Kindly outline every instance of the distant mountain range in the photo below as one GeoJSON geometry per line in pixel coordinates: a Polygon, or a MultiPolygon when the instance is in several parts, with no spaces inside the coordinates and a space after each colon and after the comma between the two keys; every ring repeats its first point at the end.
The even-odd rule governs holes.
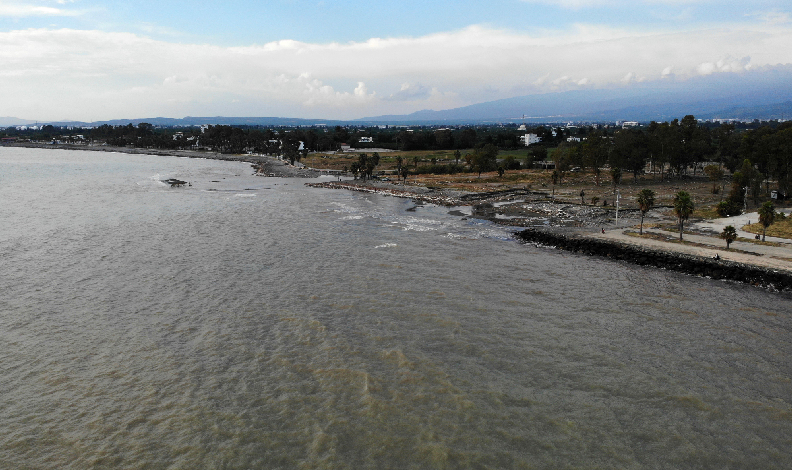
{"type": "MultiPolygon", "coordinates": [[[[475,124],[517,122],[549,123],[575,121],[602,122],[625,121],[665,121],[691,114],[701,119],[731,119],[750,120],[792,119],[792,65],[783,65],[736,73],[718,73],[687,80],[678,80],[672,77],[661,80],[603,89],[587,89],[516,97],[445,110],[425,110],[405,115],[388,115],[364,118],[350,121],[269,117],[206,117],[120,119],[87,123],[75,121],[38,122],[58,126],[136,125],[145,122],[158,126],[234,125],[241,126],[285,126],[405,124],[475,124]]],[[[0,126],[33,125],[36,121],[0,116],[0,126]]]]}
{"type": "MultiPolygon", "coordinates": [[[[310,126],[323,124],[335,126],[344,122],[331,120],[270,117],[227,117],[217,116],[215,117],[196,117],[174,118],[157,117],[153,118],[118,119],[112,120],[91,122],[73,121],[41,121],[37,124],[49,124],[55,126],[73,126],[77,127],[98,126],[106,124],[116,126],[137,125],[141,123],[149,123],[156,126],[175,127],[184,127],[205,125],[264,126],[310,126]]],[[[5,117],[0,119],[0,126],[27,125],[34,125],[36,121],[5,117]]]]}
{"type": "Polygon", "coordinates": [[[36,124],[36,121],[27,120],[14,117],[0,117],[0,127],[4,127],[24,125],[32,125],[36,124]]]}
{"type": "Polygon", "coordinates": [[[665,121],[691,114],[699,118],[775,119],[792,118],[792,66],[786,65],[739,73],[722,73],[685,80],[668,79],[634,84],[618,88],[581,90],[516,97],[440,111],[425,110],[406,115],[392,115],[363,118],[360,122],[421,123],[448,123],[513,122],[618,121],[665,121]]]}

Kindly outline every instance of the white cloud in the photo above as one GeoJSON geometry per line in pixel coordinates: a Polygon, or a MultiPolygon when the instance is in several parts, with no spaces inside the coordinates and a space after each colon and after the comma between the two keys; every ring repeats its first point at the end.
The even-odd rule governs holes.
{"type": "Polygon", "coordinates": [[[408,82],[402,84],[398,91],[388,96],[387,100],[398,101],[412,101],[424,99],[430,96],[432,89],[419,83],[406,83],[408,82]]]}
{"type": "MultiPolygon", "coordinates": [[[[28,3],[10,2],[0,1],[0,17],[15,17],[17,18],[39,16],[75,16],[79,14],[78,12],[61,9],[47,6],[33,5],[28,3]]],[[[65,1],[58,1],[57,4],[65,4],[65,1]]]]}
{"type": "Polygon", "coordinates": [[[125,117],[204,115],[268,115],[346,118],[457,107],[487,100],[534,93],[598,87],[675,77],[680,80],[702,74],[736,72],[767,65],[792,63],[792,27],[760,23],[749,26],[675,32],[635,31],[580,24],[568,31],[555,31],[539,36],[473,26],[461,30],[418,37],[376,38],[364,42],[318,44],[287,40],[246,47],[226,47],[158,41],[132,34],[91,31],[37,29],[0,32],[0,88],[15,91],[4,96],[4,113],[50,120],[67,113],[80,120],[125,117]]]}
{"type": "Polygon", "coordinates": [[[756,12],[745,15],[748,17],[752,17],[771,25],[782,25],[789,24],[792,20],[790,13],[774,10],[772,11],[760,12],[756,12]]]}
{"type": "Polygon", "coordinates": [[[351,92],[343,92],[337,91],[331,86],[323,84],[320,80],[313,79],[307,74],[303,74],[297,78],[296,83],[304,83],[303,93],[304,97],[302,104],[309,107],[335,107],[352,106],[369,102],[376,97],[376,93],[369,93],[367,88],[364,82],[358,82],[356,88],[351,92]]]}
{"type": "Polygon", "coordinates": [[[698,66],[697,70],[700,75],[707,75],[718,72],[740,72],[748,70],[751,68],[750,57],[744,57],[740,59],[736,59],[731,57],[726,57],[714,62],[704,62],[698,66]]]}
{"type": "MultiPolygon", "coordinates": [[[[621,80],[622,83],[626,84],[643,82],[647,80],[645,76],[640,76],[636,74],[633,72],[628,72],[621,80]]],[[[670,70],[669,68],[669,72],[670,74],[670,70]]]]}

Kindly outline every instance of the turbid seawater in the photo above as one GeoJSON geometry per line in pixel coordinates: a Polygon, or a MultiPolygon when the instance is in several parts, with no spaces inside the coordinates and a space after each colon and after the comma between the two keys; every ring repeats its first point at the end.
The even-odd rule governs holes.
{"type": "Polygon", "coordinates": [[[229,162],[93,152],[0,148],[0,468],[123,469],[209,468],[228,469],[626,468],[792,468],[792,297],[744,285],[698,278],[516,243],[508,229],[464,217],[466,209],[421,205],[407,199],[306,187],[303,180],[253,177],[249,165],[229,162]],[[173,177],[193,182],[191,187],[171,188],[160,181],[173,177]]]}

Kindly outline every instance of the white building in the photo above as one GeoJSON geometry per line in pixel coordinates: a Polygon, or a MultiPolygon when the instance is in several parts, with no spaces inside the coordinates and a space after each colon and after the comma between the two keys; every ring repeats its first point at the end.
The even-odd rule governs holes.
{"type": "Polygon", "coordinates": [[[540,138],[537,134],[529,133],[522,136],[520,137],[520,141],[524,143],[525,146],[529,146],[529,145],[541,142],[541,136],[540,138]]]}

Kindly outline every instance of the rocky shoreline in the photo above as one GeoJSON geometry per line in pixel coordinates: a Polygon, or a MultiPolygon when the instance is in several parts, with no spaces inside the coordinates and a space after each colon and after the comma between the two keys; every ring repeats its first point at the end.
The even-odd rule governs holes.
{"type": "MultiPolygon", "coordinates": [[[[482,192],[469,192],[416,185],[409,185],[373,180],[348,180],[336,182],[305,183],[307,186],[356,191],[408,198],[423,202],[446,206],[471,206],[474,217],[491,221],[498,224],[519,227],[534,227],[537,220],[548,221],[548,226],[557,227],[599,229],[613,225],[613,210],[587,205],[555,201],[549,198],[548,193],[520,188],[511,188],[498,191],[482,192]]],[[[620,219],[625,224],[637,223],[640,217],[636,210],[620,210],[620,219]]]]}
{"type": "MultiPolygon", "coordinates": [[[[628,243],[593,235],[601,230],[613,229],[613,210],[550,200],[546,193],[517,188],[485,193],[477,193],[373,180],[347,180],[342,181],[307,183],[306,186],[348,190],[408,198],[427,203],[445,206],[472,206],[472,216],[521,229],[515,232],[516,238],[522,242],[554,247],[568,251],[665,269],[715,279],[731,280],[781,291],[792,291],[792,270],[775,269],[759,264],[732,261],[684,253],[678,246],[671,244],[660,248],[641,245],[641,239],[628,243]],[[536,219],[545,221],[536,225],[536,219]]],[[[258,155],[233,155],[207,151],[143,149],[121,147],[57,144],[17,143],[5,146],[56,149],[96,151],[211,159],[249,163],[263,176],[310,178],[320,176],[320,171],[307,168],[297,168],[275,157],[258,155]]],[[[639,219],[636,211],[621,210],[620,215],[621,226],[635,225],[639,219]]],[[[668,208],[657,208],[658,213],[668,208]]]]}
{"type": "Polygon", "coordinates": [[[405,186],[391,184],[372,181],[365,183],[354,181],[340,181],[333,182],[306,183],[306,186],[333,189],[344,189],[358,192],[375,193],[390,196],[408,198],[423,202],[446,206],[450,206],[467,205],[459,199],[466,194],[461,192],[435,191],[425,187],[405,186]]]}
{"type": "Polygon", "coordinates": [[[567,251],[628,262],[643,266],[651,266],[693,275],[715,279],[731,280],[780,291],[792,291],[792,272],[770,269],[764,267],[719,259],[707,258],[666,250],[659,250],[622,243],[617,241],[597,239],[576,234],[569,234],[531,229],[526,229],[514,234],[522,242],[554,247],[567,251]]]}
{"type": "MultiPolygon", "coordinates": [[[[567,251],[675,271],[691,275],[739,282],[778,291],[792,291],[792,270],[784,270],[747,262],[738,262],[714,257],[716,252],[707,256],[691,254],[684,251],[684,246],[669,243],[660,248],[649,246],[642,238],[636,238],[629,243],[600,236],[599,232],[607,227],[613,233],[613,211],[583,205],[549,201],[541,194],[514,189],[483,194],[373,181],[356,181],[305,183],[309,186],[357,191],[401,197],[444,206],[472,206],[472,216],[505,225],[521,227],[514,235],[521,242],[553,247],[567,251]],[[551,222],[534,226],[530,221],[538,218],[551,222]]],[[[621,226],[637,224],[640,216],[636,211],[622,211],[620,215],[621,226]]],[[[659,212],[669,208],[659,208],[659,212]]]]}

